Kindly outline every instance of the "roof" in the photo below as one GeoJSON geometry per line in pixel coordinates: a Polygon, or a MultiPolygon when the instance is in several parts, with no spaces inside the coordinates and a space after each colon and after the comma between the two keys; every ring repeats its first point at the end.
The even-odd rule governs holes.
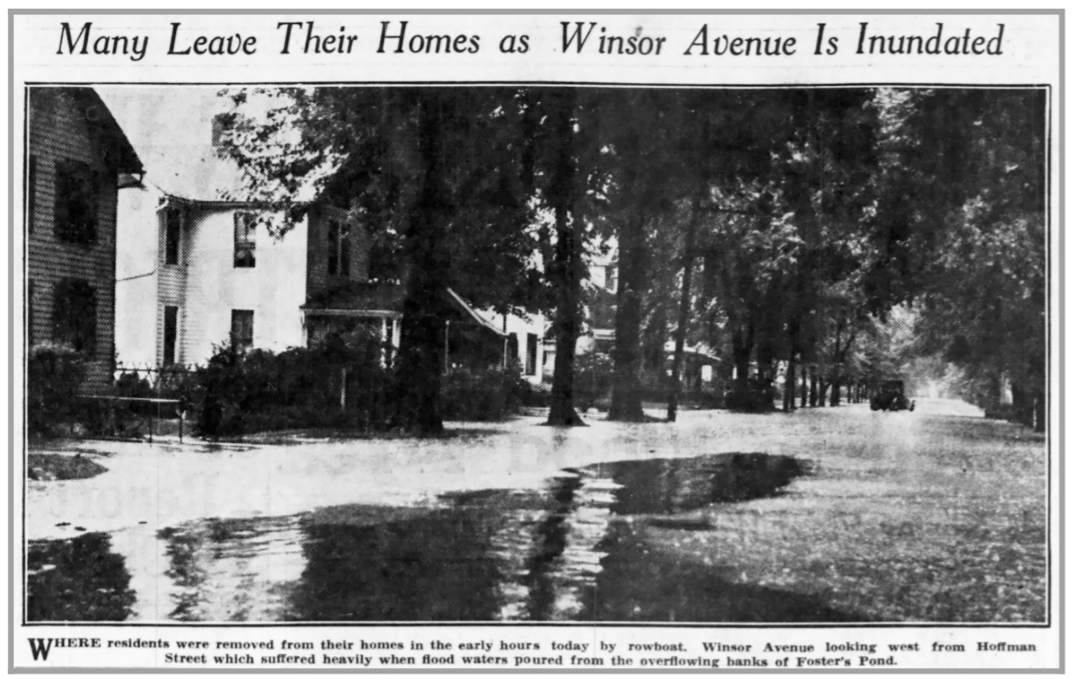
{"type": "MultiPolygon", "coordinates": [[[[392,283],[350,282],[310,296],[301,308],[309,314],[334,315],[362,315],[367,313],[402,312],[404,307],[405,288],[402,284],[392,283]]],[[[445,288],[443,295],[443,299],[450,309],[466,320],[501,336],[506,335],[478,312],[458,294],[449,288],[445,288]]]]}
{"type": "MultiPolygon", "coordinates": [[[[267,193],[267,184],[262,184],[258,193],[252,193],[247,174],[213,145],[213,121],[217,115],[233,111],[235,106],[231,98],[217,87],[181,86],[164,87],[146,86],[114,86],[102,88],[103,98],[109,102],[142,158],[146,168],[146,182],[172,197],[198,203],[263,204],[287,198],[283,188],[272,188],[267,193]]],[[[304,186],[292,199],[303,204],[314,199],[314,188],[304,186]]]]}
{"type": "Polygon", "coordinates": [[[450,288],[446,288],[445,293],[450,299],[463,313],[479,325],[501,336],[505,336],[505,334],[471,307],[468,303],[450,288]]]}
{"type": "Polygon", "coordinates": [[[251,203],[255,201],[251,195],[246,176],[230,159],[224,158],[213,146],[191,144],[182,145],[148,145],[144,147],[148,172],[145,180],[154,185],[168,195],[193,202],[208,203],[251,203]]]}
{"type": "Polygon", "coordinates": [[[87,87],[69,87],[55,88],[35,87],[31,92],[37,94],[53,91],[59,91],[74,99],[80,108],[86,112],[86,118],[90,126],[92,134],[99,136],[106,152],[106,158],[114,166],[118,174],[131,173],[142,173],[143,165],[140,157],[110,109],[93,88],[87,87]]]}
{"type": "Polygon", "coordinates": [[[333,288],[326,289],[309,296],[302,308],[307,311],[391,311],[402,312],[406,290],[403,285],[395,283],[349,282],[333,288]]]}

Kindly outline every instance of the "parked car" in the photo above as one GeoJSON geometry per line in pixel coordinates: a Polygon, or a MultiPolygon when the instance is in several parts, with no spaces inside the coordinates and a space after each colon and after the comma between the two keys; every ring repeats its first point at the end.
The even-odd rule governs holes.
{"type": "Polygon", "coordinates": [[[871,394],[870,401],[870,406],[873,411],[881,410],[898,411],[904,410],[913,411],[916,403],[906,397],[904,391],[904,384],[902,380],[887,380],[878,383],[871,394]]]}

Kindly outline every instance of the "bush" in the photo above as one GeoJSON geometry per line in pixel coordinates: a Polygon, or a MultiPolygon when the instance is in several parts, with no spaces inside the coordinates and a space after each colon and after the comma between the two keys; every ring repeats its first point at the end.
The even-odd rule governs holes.
{"type": "Polygon", "coordinates": [[[522,379],[517,365],[502,369],[481,369],[453,368],[442,377],[442,397],[444,418],[452,420],[483,421],[501,420],[520,409],[522,397],[527,391],[528,382],[522,379]]]}
{"type": "Polygon", "coordinates": [[[593,407],[606,409],[613,386],[614,366],[613,362],[607,354],[593,351],[576,357],[574,365],[574,377],[575,403],[583,410],[593,407]]]}
{"type": "Polygon", "coordinates": [[[350,346],[335,338],[318,347],[290,349],[278,354],[264,350],[254,350],[245,354],[224,346],[217,347],[207,365],[194,373],[195,386],[178,389],[195,410],[196,430],[204,436],[215,437],[278,429],[342,426],[363,429],[381,426],[386,422],[391,371],[382,367],[383,346],[375,340],[364,340],[350,346]],[[346,403],[342,407],[343,390],[346,403]]]}
{"type": "Polygon", "coordinates": [[[775,390],[771,387],[755,388],[733,389],[726,394],[724,400],[725,408],[732,411],[757,413],[762,412],[769,412],[775,410],[775,390]]]}
{"type": "Polygon", "coordinates": [[[524,378],[520,378],[517,391],[521,407],[547,408],[550,407],[552,389],[550,383],[545,383],[537,385],[530,382],[524,378]]]}
{"type": "Polygon", "coordinates": [[[27,374],[27,422],[30,433],[38,435],[51,435],[57,432],[60,425],[74,421],[82,409],[77,392],[86,375],[85,361],[81,354],[66,346],[51,344],[41,344],[33,347],[28,355],[27,374]]]}

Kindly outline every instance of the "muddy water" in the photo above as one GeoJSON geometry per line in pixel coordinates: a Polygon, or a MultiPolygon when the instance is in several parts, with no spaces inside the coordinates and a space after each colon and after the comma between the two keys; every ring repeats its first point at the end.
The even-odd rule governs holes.
{"type": "Polygon", "coordinates": [[[419,507],[337,506],[290,516],[199,520],[155,531],[84,535],[71,540],[32,543],[27,558],[29,573],[28,617],[35,621],[249,622],[448,621],[836,621],[854,619],[798,595],[733,583],[715,569],[668,557],[651,549],[642,527],[685,529],[708,529],[711,504],[780,495],[787,484],[806,472],[806,465],[792,458],[759,454],[723,454],[687,459],[614,462],[564,471],[538,490],[444,493],[436,506],[419,507]],[[148,544],[157,550],[155,562],[126,562],[148,544]]]}

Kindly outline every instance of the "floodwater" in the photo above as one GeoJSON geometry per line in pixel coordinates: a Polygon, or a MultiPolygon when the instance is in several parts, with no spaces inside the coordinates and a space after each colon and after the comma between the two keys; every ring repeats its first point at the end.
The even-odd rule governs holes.
{"type": "Polygon", "coordinates": [[[196,519],[155,529],[145,525],[112,532],[93,532],[67,539],[31,542],[27,553],[29,621],[251,622],[450,621],[683,621],[740,622],[844,621],[859,619],[797,594],[738,582],[719,568],[663,553],[649,543],[649,534],[710,528],[712,517],[725,514],[719,505],[784,494],[784,487],[809,472],[809,464],[791,457],[738,452],[692,458],[619,461],[565,469],[536,488],[449,492],[422,506],[338,504],[291,515],[196,519]]]}

